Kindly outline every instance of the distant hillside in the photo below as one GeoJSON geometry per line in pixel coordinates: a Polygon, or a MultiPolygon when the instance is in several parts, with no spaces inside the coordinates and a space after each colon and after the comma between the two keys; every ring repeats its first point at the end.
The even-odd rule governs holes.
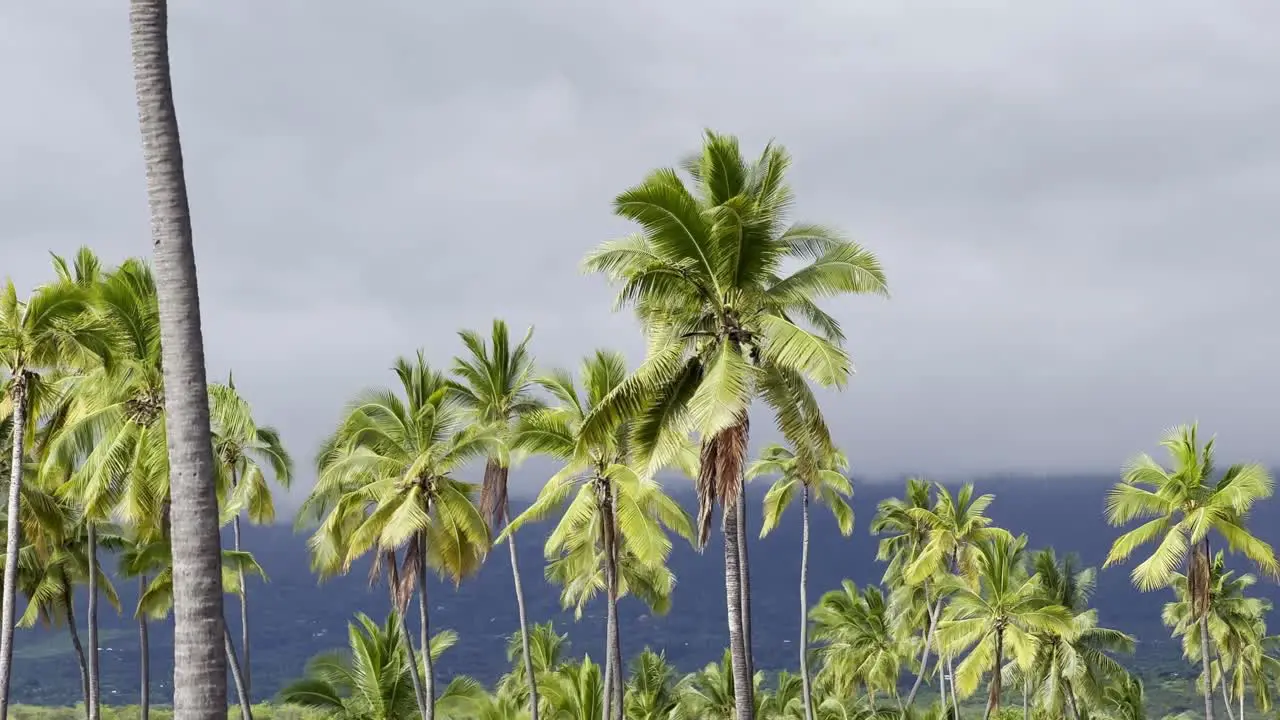
{"type": "MultiPolygon", "coordinates": [[[[306,660],[315,653],[345,645],[346,621],[358,610],[380,618],[387,610],[385,588],[367,588],[367,567],[359,567],[349,576],[318,586],[310,571],[304,539],[285,526],[247,529],[246,542],[270,575],[270,584],[254,583],[251,598],[255,697],[265,700],[300,673],[306,660]]],[[[678,543],[670,563],[679,581],[670,615],[652,618],[641,604],[629,599],[621,605],[625,654],[631,655],[646,645],[662,649],[684,671],[719,658],[726,641],[722,552],[717,540],[701,555],[678,543]]],[[[978,482],[978,490],[997,494],[991,513],[1003,527],[1029,534],[1032,546],[1078,552],[1086,563],[1099,565],[1116,533],[1102,518],[1103,495],[1113,478],[1063,477],[1031,480],[1001,479],[978,482]]],[[[511,583],[506,554],[496,554],[480,573],[457,588],[437,581],[429,586],[434,629],[456,629],[461,641],[441,662],[444,675],[469,674],[489,683],[506,670],[505,638],[518,627],[511,602],[511,583]]],[[[800,535],[796,510],[769,539],[750,542],[756,653],[761,669],[793,667],[800,611],[796,599],[800,535]]],[[[860,584],[878,581],[884,567],[874,562],[875,542],[866,529],[878,501],[903,491],[900,483],[863,483],[856,486],[857,525],[853,538],[842,539],[820,509],[815,513],[810,590],[812,600],[849,577],[860,584]]],[[[1147,674],[1187,672],[1158,617],[1168,592],[1141,594],[1131,588],[1126,568],[1101,573],[1096,603],[1103,623],[1137,634],[1142,644],[1136,662],[1147,674]]],[[[15,702],[27,703],[75,702],[79,681],[65,634],[20,630],[16,648],[15,702]]],[[[558,609],[558,591],[541,579],[543,527],[520,535],[518,542],[531,620],[555,619],[561,629],[570,633],[574,651],[598,656],[604,638],[600,608],[578,622],[558,609]]],[[[102,673],[105,698],[118,703],[137,702],[137,625],[106,610],[104,616],[102,673]]],[[[171,672],[171,628],[162,625],[151,630],[155,700],[168,701],[171,672]]],[[[1255,530],[1274,543],[1280,539],[1280,503],[1269,501],[1251,521],[1255,530]]],[[[752,524],[758,530],[760,501],[765,485],[752,487],[752,524]]],[[[126,610],[137,600],[132,584],[118,587],[126,610]]],[[[1277,600],[1276,585],[1264,583],[1261,589],[1277,600]]]]}

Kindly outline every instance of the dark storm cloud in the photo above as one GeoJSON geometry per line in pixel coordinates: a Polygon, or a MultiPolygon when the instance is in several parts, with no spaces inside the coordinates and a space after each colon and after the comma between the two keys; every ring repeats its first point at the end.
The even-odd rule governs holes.
{"type": "MultiPolygon", "coordinates": [[[[1230,453],[1271,460],[1277,420],[1276,229],[1280,224],[1280,48],[1273,40],[1280,12],[1267,2],[990,2],[959,5],[938,2],[364,3],[235,1],[172,3],[173,64],[196,226],[208,352],[215,377],[231,368],[264,417],[280,425],[303,464],[348,397],[363,385],[387,381],[390,358],[423,345],[441,363],[457,348],[452,332],[502,315],[518,327],[537,325],[536,351],[547,364],[567,364],[601,344],[622,348],[638,359],[641,346],[630,318],[610,313],[611,295],[601,280],[577,272],[583,251],[628,229],[608,213],[615,192],[694,147],[704,126],[736,133],[753,149],[774,136],[793,150],[798,217],[841,225],[879,253],[890,274],[894,300],[855,299],[836,302],[859,372],[848,392],[825,397],[832,423],[859,468],[869,472],[1113,468],[1172,424],[1199,418],[1230,453]]],[[[5,68],[0,214],[6,272],[26,287],[46,274],[47,252],[89,244],[111,259],[149,252],[123,6],[87,1],[71,4],[13,2],[0,11],[0,66],[5,68]]]]}

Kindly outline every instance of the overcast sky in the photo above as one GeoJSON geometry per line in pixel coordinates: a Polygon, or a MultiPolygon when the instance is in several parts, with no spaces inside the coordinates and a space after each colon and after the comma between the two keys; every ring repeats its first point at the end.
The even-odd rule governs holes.
{"type": "MultiPolygon", "coordinates": [[[[278,0],[172,0],[171,53],[195,229],[210,376],[223,377],[229,368],[264,420],[279,425],[304,469],[345,402],[364,385],[389,382],[391,359],[421,346],[439,363],[459,349],[454,332],[502,316],[519,328],[536,324],[535,351],[546,365],[572,365],[598,345],[622,349],[638,362],[642,345],[631,317],[612,313],[610,288],[577,268],[587,249],[630,228],[610,215],[610,199],[653,167],[672,164],[698,144],[704,126],[739,135],[752,153],[773,137],[792,151],[797,218],[840,226],[880,255],[894,298],[854,298],[831,305],[846,327],[858,373],[847,392],[824,399],[838,438],[862,473],[1113,470],[1138,450],[1153,450],[1163,428],[1198,418],[1230,456],[1276,461],[1280,403],[1277,267],[1280,263],[1280,6],[1270,0],[1041,0],[1034,2],[811,1],[485,2],[278,0]]],[[[89,244],[111,261],[150,251],[124,2],[15,0],[0,7],[0,270],[25,287],[49,277],[47,253],[89,244]]]]}

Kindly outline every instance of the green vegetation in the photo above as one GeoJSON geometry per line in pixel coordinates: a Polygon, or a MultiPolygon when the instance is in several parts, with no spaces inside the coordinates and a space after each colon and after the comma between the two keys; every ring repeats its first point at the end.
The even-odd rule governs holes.
{"type": "MultiPolygon", "coordinates": [[[[826,226],[790,222],[789,158],[778,144],[749,161],[732,137],[707,133],[701,152],[677,169],[657,170],[617,197],[614,211],[640,231],[591,251],[584,265],[618,285],[618,306],[634,309],[649,346],[645,359],[630,371],[619,352],[595,350],[574,373],[535,365],[532,330],[516,343],[500,319],[486,335],[464,330],[459,355],[445,371],[431,367],[424,352],[394,361],[395,384],[355,394],[316,456],[317,479],[298,515],[319,580],[349,572],[357,559],[368,557],[394,608],[387,619],[353,618],[346,648],[314,657],[274,704],[250,706],[253,670],[246,575],[266,575],[242,540],[240,522],[273,522],[272,483],[287,487],[295,474],[291,455],[231,382],[206,384],[208,476],[218,526],[232,526],[231,540],[205,565],[181,567],[200,553],[178,534],[182,487],[200,475],[175,463],[177,423],[167,364],[163,284],[142,259],[105,267],[89,249],[55,260],[53,277],[21,301],[11,281],[0,295],[0,359],[6,371],[0,429],[9,494],[0,680],[4,711],[18,718],[164,718],[171,711],[147,706],[147,623],[168,622],[196,583],[236,597],[245,632],[237,646],[215,606],[216,658],[207,654],[208,626],[178,634],[178,659],[213,692],[224,662],[243,718],[644,720],[1004,717],[1136,720],[1191,684],[1172,680],[1148,687],[1124,666],[1136,639],[1100,624],[1091,602],[1097,571],[995,525],[988,513],[995,497],[912,478],[902,496],[865,509],[885,572],[879,584],[845,584],[810,603],[807,584],[811,508],[831,513],[842,535],[852,535],[856,505],[846,457],[834,444],[814,388],[842,388],[852,371],[839,321],[817,305],[825,297],[887,293],[886,277],[872,253],[826,226]],[[719,509],[728,632],[723,660],[683,676],[650,648],[627,654],[616,603],[629,594],[665,614],[678,587],[667,562],[675,542],[705,545],[719,509]],[[467,677],[438,681],[456,634],[431,630],[430,572],[463,584],[501,543],[508,547],[520,630],[509,640],[510,671],[490,689],[467,677]],[[758,533],[767,537],[798,503],[801,629],[794,673],[755,670],[744,482],[768,480],[758,533]],[[67,625],[82,675],[83,708],[25,708],[6,705],[15,625],[67,625]],[[607,641],[579,658],[551,624],[529,624],[514,545],[524,529],[550,521],[544,574],[561,588],[561,603],[579,614],[603,595],[607,641]],[[103,708],[98,680],[99,604],[136,617],[143,639],[140,706],[103,708]],[[510,517],[508,469],[525,454],[552,457],[559,467],[527,510],[510,517]],[[140,601],[123,609],[99,558],[108,549],[120,560],[118,578],[137,579],[140,601]],[[665,492],[658,473],[685,475],[697,488],[699,507],[692,517],[665,492]],[[748,459],[751,410],[774,422],[783,441],[748,459]],[[80,585],[89,591],[84,616],[74,603],[80,585]],[[470,469],[484,473],[479,485],[462,479],[470,469]]],[[[1213,447],[1188,426],[1164,439],[1172,467],[1140,455],[1107,498],[1105,514],[1116,527],[1141,522],[1117,537],[1106,565],[1124,562],[1147,544],[1155,549],[1131,571],[1140,590],[1171,589],[1163,620],[1197,669],[1207,719],[1270,710],[1280,674],[1279,642],[1266,631],[1267,602],[1249,595],[1259,576],[1227,567],[1224,551],[1238,553],[1262,576],[1280,571],[1272,549],[1248,531],[1250,508],[1272,494],[1272,478],[1257,464],[1214,470],[1213,447]]],[[[210,606],[194,602],[176,621],[180,630],[210,606]]]]}

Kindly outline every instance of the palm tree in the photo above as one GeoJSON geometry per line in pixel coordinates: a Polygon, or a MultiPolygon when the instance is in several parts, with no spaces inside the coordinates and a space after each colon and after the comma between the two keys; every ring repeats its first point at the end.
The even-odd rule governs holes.
{"type": "MultiPolygon", "coordinates": [[[[532,660],[532,676],[537,678],[562,666],[570,645],[567,634],[558,633],[552,622],[533,625],[528,635],[529,656],[532,660]]],[[[512,662],[512,669],[499,680],[495,689],[499,695],[513,699],[520,706],[527,706],[530,692],[529,665],[525,661],[525,633],[515,632],[509,639],[507,647],[508,661],[512,662]]]]}
{"type": "Polygon", "coordinates": [[[814,639],[820,645],[819,656],[822,661],[820,677],[837,697],[854,697],[859,686],[866,690],[870,706],[874,709],[876,693],[885,691],[897,700],[898,681],[902,666],[908,662],[914,651],[912,644],[901,642],[894,630],[887,600],[879,586],[866,586],[861,592],[852,581],[844,580],[841,590],[834,590],[824,594],[809,616],[814,625],[814,639]]]}
{"type": "Polygon", "coordinates": [[[803,452],[798,454],[780,445],[771,445],[764,450],[759,458],[745,473],[748,479],[766,475],[780,476],[766,494],[761,535],[762,539],[780,523],[781,515],[799,490],[801,497],[802,519],[802,536],[799,599],[801,616],[799,650],[805,720],[813,720],[812,688],[808,665],[808,606],[807,585],[809,546],[809,508],[811,496],[828,507],[836,519],[839,530],[846,537],[853,532],[854,515],[846,499],[853,494],[851,482],[844,474],[849,464],[843,453],[836,451],[811,458],[803,452]]]}
{"type": "Polygon", "coordinates": [[[1075,555],[1058,558],[1051,548],[1033,554],[1031,561],[1046,603],[1064,608],[1072,618],[1071,632],[1066,635],[1052,632],[1038,633],[1036,656],[1030,669],[1022,674],[1026,683],[1038,683],[1037,706],[1053,717],[1082,718],[1081,707],[1099,707],[1102,703],[1106,688],[1128,673],[1112,655],[1133,653],[1135,645],[1134,638],[1120,631],[1099,626],[1097,611],[1087,606],[1095,588],[1096,574],[1095,568],[1081,568],[1075,555]]]}
{"type": "MultiPolygon", "coordinates": [[[[1202,448],[1197,437],[1197,425],[1173,428],[1161,443],[1168,451],[1173,465],[1168,470],[1147,454],[1140,455],[1128,466],[1122,481],[1108,494],[1106,512],[1112,526],[1121,526],[1136,520],[1145,520],[1142,525],[1121,535],[1113,544],[1103,567],[1126,560],[1141,546],[1153,541],[1158,544],[1152,555],[1132,569],[1133,583],[1144,592],[1171,585],[1178,575],[1177,568],[1185,566],[1193,612],[1198,621],[1202,645],[1209,646],[1210,532],[1215,530],[1227,543],[1229,550],[1241,552],[1266,573],[1276,577],[1280,570],[1271,546],[1247,532],[1247,515],[1254,503],[1272,495],[1273,479],[1261,464],[1232,464],[1216,482],[1212,438],[1202,448]]],[[[1208,654],[1201,655],[1203,694],[1206,720],[1213,720],[1212,684],[1208,654]]]]}
{"type": "Polygon", "coordinates": [[[968,655],[956,670],[959,693],[968,695],[976,688],[984,671],[990,673],[990,689],[985,716],[988,720],[998,713],[1002,689],[1002,671],[1006,655],[1025,670],[1034,662],[1038,634],[1053,633],[1070,638],[1073,632],[1072,617],[1067,610],[1046,600],[1038,577],[1027,573],[1024,560],[1026,536],[1012,537],[1006,534],[996,536],[977,545],[975,561],[976,585],[971,585],[960,577],[949,579],[951,598],[939,626],[938,637],[940,645],[953,651],[968,650],[968,655]]]}
{"type": "Polygon", "coordinates": [[[582,662],[565,665],[544,677],[542,684],[548,720],[606,720],[601,700],[605,694],[599,666],[586,657],[582,662]]]}
{"type": "MultiPolygon", "coordinates": [[[[288,489],[292,481],[293,463],[275,427],[257,425],[250,405],[236,390],[233,379],[229,376],[227,385],[210,385],[210,406],[214,451],[220,473],[224,475],[230,494],[228,513],[232,513],[233,550],[242,551],[240,515],[246,510],[250,523],[269,524],[275,520],[274,504],[266,478],[267,470],[282,488],[288,489]]],[[[252,696],[252,680],[247,585],[244,578],[239,578],[240,602],[242,669],[246,693],[252,696]]]]}
{"type": "MultiPolygon", "coordinates": [[[[140,659],[140,720],[149,720],[151,694],[150,673],[150,645],[148,620],[149,615],[142,606],[141,600],[145,595],[151,579],[172,565],[171,549],[167,543],[155,540],[162,535],[153,528],[135,528],[126,539],[124,547],[119,557],[119,576],[123,578],[137,578],[139,603],[134,610],[134,617],[138,620],[140,659]]],[[[160,616],[167,616],[169,608],[165,607],[160,616]]]]}
{"type": "Polygon", "coordinates": [[[424,720],[433,720],[435,699],[434,670],[427,648],[429,633],[427,585],[428,565],[458,581],[479,568],[490,542],[487,524],[472,501],[473,485],[455,479],[452,474],[472,459],[489,455],[495,442],[487,428],[468,423],[468,414],[451,393],[443,375],[429,368],[421,351],[414,362],[401,357],[394,365],[402,395],[390,389],[370,390],[359,396],[327,447],[315,492],[323,495],[339,488],[347,490],[326,523],[330,532],[348,518],[352,509],[359,510],[359,522],[346,535],[344,567],[374,548],[385,554],[404,548],[405,588],[417,587],[424,671],[422,707],[424,720]],[[364,515],[366,505],[373,509],[364,515]]]}
{"type": "Polygon", "coordinates": [[[219,505],[214,488],[207,386],[196,268],[179,133],[169,69],[166,0],[130,0],[131,45],[158,285],[170,469],[172,478],[171,524],[176,575],[175,594],[175,638],[174,713],[186,720],[224,720],[226,709],[226,661],[223,644],[225,635],[220,565],[219,505]]]}
{"type": "MultiPolygon", "coordinates": [[[[919,583],[907,582],[907,569],[916,564],[930,539],[930,529],[935,526],[933,514],[921,512],[934,508],[933,483],[921,478],[908,478],[904,498],[890,498],[880,502],[871,524],[871,533],[881,537],[877,551],[877,560],[888,563],[881,583],[891,589],[890,602],[900,627],[908,631],[917,628],[921,636],[919,667],[914,681],[904,704],[906,708],[912,707],[927,670],[930,651],[935,641],[935,634],[941,606],[935,578],[927,576],[919,583]],[[915,622],[922,616],[923,622],[915,622]]],[[[945,700],[945,686],[941,693],[945,700]]]]}
{"type": "MultiPolygon", "coordinates": [[[[308,661],[304,678],[289,685],[279,694],[281,702],[314,710],[327,717],[349,720],[403,720],[417,714],[417,701],[409,675],[410,660],[405,650],[410,641],[401,631],[402,625],[394,610],[381,627],[364,614],[358,614],[349,627],[349,651],[320,654],[308,661]]],[[[446,711],[469,708],[481,695],[478,685],[468,678],[457,678],[440,698],[440,706],[446,711]]],[[[433,637],[429,648],[436,658],[457,640],[452,632],[447,631],[433,637]]]]}
{"type": "MultiPolygon", "coordinates": [[[[87,367],[102,361],[107,351],[106,336],[88,312],[91,298],[85,290],[73,284],[61,282],[39,287],[25,303],[21,301],[11,280],[0,291],[0,365],[9,375],[4,389],[5,415],[11,416],[8,500],[6,518],[20,518],[24,468],[28,440],[35,425],[30,419],[40,417],[45,405],[52,405],[55,391],[50,385],[48,374],[62,369],[87,367]]],[[[0,720],[7,718],[12,661],[19,549],[21,545],[21,522],[9,522],[7,526],[2,606],[0,610],[0,720]]]]}
{"type": "MultiPolygon", "coordinates": [[[[733,720],[738,716],[738,705],[740,698],[748,694],[735,691],[735,678],[730,650],[726,650],[720,663],[709,663],[702,669],[683,678],[678,685],[679,707],[677,711],[681,717],[702,720],[733,720]]],[[[761,689],[763,675],[757,672],[752,679],[752,714],[758,714],[767,699],[761,689]]]]}
{"type": "MultiPolygon", "coordinates": [[[[615,213],[642,226],[640,234],[604,244],[585,259],[586,270],[600,272],[622,285],[617,304],[635,308],[648,334],[649,354],[645,362],[596,407],[585,425],[586,436],[610,434],[623,418],[640,416],[633,439],[639,455],[665,462],[661,429],[673,425],[695,428],[703,441],[699,479],[699,542],[706,542],[715,504],[722,505],[730,647],[739,687],[750,688],[751,663],[743,616],[742,555],[737,508],[746,460],[749,406],[757,394],[772,407],[789,439],[812,432],[798,426],[821,421],[805,376],[823,385],[843,386],[851,370],[839,324],[816,305],[816,298],[851,293],[886,293],[883,272],[872,254],[829,229],[807,224],[787,224],[785,217],[793,196],[784,178],[790,159],[781,147],[770,144],[756,163],[744,160],[735,138],[707,132],[701,155],[686,163],[690,184],[673,169],[659,169],[615,199],[615,213]],[[784,276],[784,264],[795,259],[812,261],[784,276]]],[[[751,720],[753,704],[748,690],[738,700],[738,720],[751,720]]]]}
{"type": "MultiPolygon", "coordinates": [[[[520,529],[525,523],[540,521],[564,507],[562,518],[547,540],[544,550],[548,559],[560,558],[563,562],[548,571],[560,577],[588,580],[584,585],[568,587],[567,599],[586,599],[595,593],[596,568],[603,564],[607,604],[605,691],[610,695],[604,702],[606,718],[613,720],[623,707],[621,644],[616,613],[617,600],[623,590],[620,565],[630,566],[629,589],[641,589],[655,576],[651,569],[663,569],[672,545],[665,530],[671,530],[684,537],[692,537],[692,526],[683,509],[666,495],[656,481],[632,468],[628,452],[632,420],[622,417],[607,435],[591,436],[584,433],[586,418],[626,379],[625,363],[620,354],[600,350],[585,360],[581,371],[583,390],[580,394],[569,372],[557,370],[538,381],[560,404],[526,415],[517,431],[516,444],[523,449],[555,457],[565,465],[548,481],[531,507],[508,524],[498,541],[520,529]]],[[[685,437],[663,438],[668,462],[689,465],[692,453],[685,437]]]]}
{"type": "MultiPolygon", "coordinates": [[[[538,408],[539,404],[533,396],[533,361],[527,347],[532,335],[532,328],[517,345],[512,346],[506,322],[495,318],[489,344],[476,332],[466,331],[458,333],[469,352],[469,357],[455,359],[453,373],[457,380],[454,386],[458,397],[475,414],[476,420],[493,428],[502,440],[501,452],[494,452],[487,458],[481,495],[481,511],[491,528],[504,528],[510,518],[507,488],[509,468],[505,450],[512,445],[512,434],[520,418],[538,408]]],[[[507,538],[526,673],[531,678],[529,688],[529,712],[531,720],[538,720],[538,696],[529,645],[528,625],[523,588],[520,578],[514,533],[507,538]]]]}
{"type": "Polygon", "coordinates": [[[627,684],[625,716],[628,720],[670,720],[680,704],[676,689],[678,680],[674,669],[667,661],[664,653],[653,651],[646,647],[632,662],[631,677],[627,684]]]}

